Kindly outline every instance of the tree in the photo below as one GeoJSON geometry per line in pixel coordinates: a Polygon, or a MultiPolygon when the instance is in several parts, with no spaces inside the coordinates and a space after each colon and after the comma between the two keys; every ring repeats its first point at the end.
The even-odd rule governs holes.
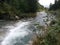
{"type": "Polygon", "coordinates": [[[55,4],[51,5],[49,9],[50,10],[55,10],[60,9],[60,0],[55,0],[55,4]]]}
{"type": "Polygon", "coordinates": [[[37,6],[38,0],[5,0],[5,2],[14,7],[18,10],[21,10],[19,11],[27,13],[30,12],[36,12],[37,8],[37,6]]]}
{"type": "Polygon", "coordinates": [[[27,12],[36,12],[37,8],[37,4],[38,2],[37,1],[39,0],[27,0],[28,2],[29,7],[29,11],[27,12]]]}

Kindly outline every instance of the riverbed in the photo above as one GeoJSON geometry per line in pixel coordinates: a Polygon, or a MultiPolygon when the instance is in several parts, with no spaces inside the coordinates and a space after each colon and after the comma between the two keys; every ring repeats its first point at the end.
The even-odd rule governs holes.
{"type": "MultiPolygon", "coordinates": [[[[32,39],[33,35],[37,34],[39,34],[35,32],[38,31],[35,27],[34,24],[36,23],[40,23],[38,24],[42,26],[46,26],[47,21],[46,23],[47,17],[47,12],[46,14],[43,10],[43,12],[39,12],[35,15],[38,15],[34,18],[29,19],[25,20],[25,19],[14,21],[8,21],[0,20],[0,45],[27,45],[32,39]]],[[[50,17],[49,20],[51,20],[50,17]]],[[[42,32],[41,31],[41,33],[42,33],[42,32]]]]}

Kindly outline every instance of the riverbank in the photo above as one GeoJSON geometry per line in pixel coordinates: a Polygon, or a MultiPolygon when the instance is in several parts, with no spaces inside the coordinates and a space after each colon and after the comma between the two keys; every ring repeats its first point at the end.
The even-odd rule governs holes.
{"type": "Polygon", "coordinates": [[[43,27],[42,30],[44,30],[48,31],[43,34],[44,36],[45,37],[40,37],[38,36],[34,39],[37,39],[33,41],[33,45],[60,45],[60,12],[59,14],[60,11],[56,10],[57,11],[49,11],[48,14],[50,14],[50,16],[54,16],[55,17],[54,20],[53,19],[49,25],[47,25],[47,28],[45,25],[46,28],[43,27]],[[52,14],[53,15],[51,15],[51,14],[52,14]],[[45,34],[46,34],[46,35],[45,36],[45,34]]]}
{"type": "Polygon", "coordinates": [[[31,12],[27,13],[21,12],[21,11],[16,9],[15,7],[8,4],[4,2],[5,3],[0,3],[0,20],[19,20],[25,18],[35,17],[36,15],[36,11],[34,14],[33,12],[29,13],[31,12]]]}
{"type": "Polygon", "coordinates": [[[23,19],[32,18],[36,17],[37,14],[35,13],[25,13],[18,15],[13,15],[15,16],[11,15],[5,13],[0,15],[0,20],[19,20],[23,19]]]}

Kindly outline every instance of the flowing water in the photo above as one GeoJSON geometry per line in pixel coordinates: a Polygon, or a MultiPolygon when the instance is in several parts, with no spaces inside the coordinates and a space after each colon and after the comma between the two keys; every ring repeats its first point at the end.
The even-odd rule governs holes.
{"type": "MultiPolygon", "coordinates": [[[[32,43],[32,40],[34,36],[35,35],[39,33],[35,33],[38,31],[36,27],[35,28],[34,23],[38,23],[43,26],[47,25],[45,23],[47,22],[43,21],[47,19],[47,13],[43,12],[38,12],[37,15],[37,17],[33,19],[29,20],[31,21],[27,20],[28,21],[24,20],[12,21],[5,21],[1,20],[0,23],[0,45],[30,45],[28,44],[32,45],[29,43],[32,43]]],[[[42,32],[41,31],[41,33],[42,33],[42,32]]]]}

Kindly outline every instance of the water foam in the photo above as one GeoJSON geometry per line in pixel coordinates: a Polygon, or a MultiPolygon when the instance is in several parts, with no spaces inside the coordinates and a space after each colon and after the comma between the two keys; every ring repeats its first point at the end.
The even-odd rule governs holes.
{"type": "Polygon", "coordinates": [[[29,22],[22,22],[22,23],[18,25],[20,26],[15,27],[17,28],[11,29],[11,31],[6,38],[2,41],[1,45],[25,45],[26,42],[28,42],[28,39],[29,40],[31,35],[30,34],[32,33],[29,34],[30,31],[28,31],[28,27],[27,29],[29,22]],[[27,37],[28,37],[28,38],[27,39],[27,37]],[[26,40],[27,40],[27,41],[26,41],[26,40]]]}

